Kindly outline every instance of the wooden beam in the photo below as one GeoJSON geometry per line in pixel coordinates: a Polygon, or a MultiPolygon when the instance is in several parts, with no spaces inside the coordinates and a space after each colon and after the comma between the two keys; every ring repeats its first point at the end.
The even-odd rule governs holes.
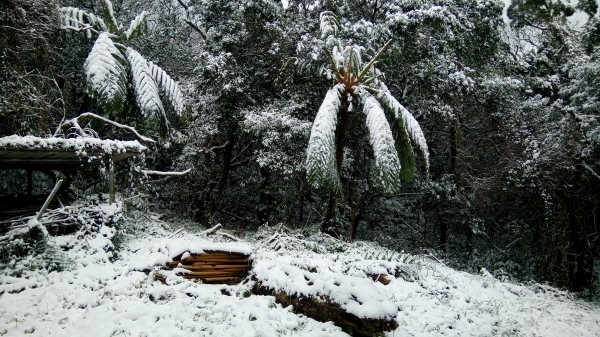
{"type": "Polygon", "coordinates": [[[36,220],[40,221],[41,217],[46,210],[52,200],[56,194],[61,185],[63,181],[64,180],[59,180],[50,194],[46,200],[44,204],[39,212],[36,217],[36,220]]]}

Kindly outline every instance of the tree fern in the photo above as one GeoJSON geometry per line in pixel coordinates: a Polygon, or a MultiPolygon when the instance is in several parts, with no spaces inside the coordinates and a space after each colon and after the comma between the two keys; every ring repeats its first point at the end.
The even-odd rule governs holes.
{"type": "Polygon", "coordinates": [[[113,40],[123,43],[147,33],[147,12],[143,11],[130,22],[128,30],[124,30],[115,17],[111,0],[101,0],[100,2],[104,19],[82,10],[74,7],[64,7],[59,10],[62,28],[67,30],[84,31],[89,38],[94,34],[99,34],[85,62],[84,67],[90,95],[96,99],[101,107],[108,113],[116,113],[123,110],[127,94],[127,86],[128,80],[126,68],[131,69],[131,79],[136,102],[144,116],[158,118],[164,132],[168,126],[166,115],[159,96],[158,86],[164,89],[166,96],[169,100],[178,114],[182,113],[184,109],[184,100],[183,95],[178,85],[167,73],[151,62],[147,62],[144,57],[134,50],[121,44],[115,44],[113,40]]]}
{"type": "Polygon", "coordinates": [[[145,116],[161,118],[165,127],[167,124],[167,119],[159,95],[157,86],[153,78],[147,62],[138,52],[128,47],[125,53],[130,64],[134,90],[137,104],[145,116]]]}
{"type": "Polygon", "coordinates": [[[120,52],[108,36],[108,33],[102,33],[97,38],[84,64],[84,69],[88,85],[88,91],[92,97],[96,98],[103,109],[109,112],[116,112],[122,110],[127,94],[127,89],[126,85],[127,81],[126,72],[120,52]]]}
{"type": "Polygon", "coordinates": [[[309,183],[314,187],[320,187],[327,181],[337,193],[341,192],[339,183],[342,172],[337,172],[342,164],[336,162],[335,154],[343,150],[347,129],[346,122],[338,124],[337,119],[347,121],[352,110],[350,107],[362,105],[366,118],[366,123],[377,169],[377,175],[385,192],[393,193],[399,190],[401,181],[409,181],[414,176],[415,162],[411,141],[419,148],[425,159],[426,167],[428,172],[428,149],[422,130],[412,115],[395,99],[380,79],[383,75],[375,66],[378,60],[392,41],[387,42],[367,63],[363,63],[364,48],[350,43],[343,48],[341,41],[337,39],[340,27],[334,13],[324,11],[320,16],[321,38],[324,42],[330,63],[329,68],[322,72],[337,83],[327,94],[314,122],[307,151],[307,175],[309,183]],[[342,104],[340,97],[350,98],[342,104]]]}
{"type": "Polygon", "coordinates": [[[160,86],[164,90],[166,95],[177,114],[182,115],[184,108],[184,98],[183,94],[180,89],[178,84],[161,68],[151,62],[148,63],[153,78],[160,86]]]}
{"type": "Polygon", "coordinates": [[[337,169],[337,163],[335,151],[335,134],[337,123],[337,116],[340,104],[340,91],[344,89],[342,85],[337,85],[329,90],[318,112],[312,127],[307,152],[307,158],[306,162],[307,172],[307,178],[310,184],[317,188],[327,183],[336,190],[341,190],[341,185],[339,175],[337,169]]]}

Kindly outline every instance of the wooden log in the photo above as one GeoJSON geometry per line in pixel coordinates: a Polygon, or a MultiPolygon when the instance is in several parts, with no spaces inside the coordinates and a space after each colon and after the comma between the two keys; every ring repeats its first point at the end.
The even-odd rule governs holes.
{"type": "Polygon", "coordinates": [[[393,331],[399,326],[395,319],[388,320],[360,318],[346,311],[338,304],[331,301],[327,296],[311,297],[298,296],[298,294],[289,294],[281,290],[278,291],[262,285],[261,281],[257,280],[253,289],[255,294],[260,295],[274,296],[277,302],[281,304],[285,307],[292,305],[295,312],[304,314],[309,317],[322,322],[332,321],[336,325],[342,328],[342,330],[355,336],[383,336],[385,331],[393,331]]]}
{"type": "Polygon", "coordinates": [[[391,281],[391,279],[389,275],[385,274],[373,274],[369,275],[373,281],[382,283],[384,285],[388,285],[391,281]]]}

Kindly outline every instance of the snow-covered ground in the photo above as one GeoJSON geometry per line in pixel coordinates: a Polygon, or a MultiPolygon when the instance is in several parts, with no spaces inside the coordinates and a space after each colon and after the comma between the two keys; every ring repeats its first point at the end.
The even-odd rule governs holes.
{"type": "MultiPolygon", "coordinates": [[[[154,280],[152,264],[168,261],[168,231],[149,226],[138,238],[128,240],[115,259],[109,248],[112,231],[103,228],[97,235],[56,237],[50,240],[54,253],[44,255],[67,270],[48,272],[38,267],[45,264],[37,256],[14,262],[0,276],[0,335],[11,336],[209,336],[348,336],[331,322],[323,323],[293,312],[291,307],[284,308],[275,302],[273,297],[251,295],[249,283],[233,286],[199,284],[171,277],[172,285],[166,285],[154,280]],[[232,296],[221,294],[224,287],[232,296]]],[[[600,307],[574,299],[571,295],[543,285],[524,286],[499,281],[484,270],[480,275],[473,275],[448,268],[433,258],[396,253],[366,242],[348,244],[334,241],[318,235],[305,237],[270,230],[259,232],[246,240],[255,248],[253,256],[257,263],[266,261],[293,266],[319,274],[344,274],[355,277],[365,277],[369,274],[395,270],[397,275],[388,286],[368,279],[397,305],[399,328],[386,336],[600,336],[600,307]]],[[[177,235],[178,239],[224,242],[227,238],[219,236],[201,237],[183,232],[177,235]]]]}

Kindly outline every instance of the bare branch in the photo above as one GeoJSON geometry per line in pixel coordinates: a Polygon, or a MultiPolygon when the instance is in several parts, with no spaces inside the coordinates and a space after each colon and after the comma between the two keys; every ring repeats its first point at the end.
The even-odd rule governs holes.
{"type": "Polygon", "coordinates": [[[77,133],[83,136],[84,134],[83,130],[79,124],[84,120],[88,118],[93,118],[101,121],[107,124],[111,125],[129,132],[135,135],[137,139],[143,142],[150,143],[154,143],[156,142],[152,139],[141,135],[132,127],[118,123],[101,116],[94,114],[95,113],[86,112],[75,118],[68,120],[60,125],[58,129],[64,129],[75,128],[77,133]]]}

